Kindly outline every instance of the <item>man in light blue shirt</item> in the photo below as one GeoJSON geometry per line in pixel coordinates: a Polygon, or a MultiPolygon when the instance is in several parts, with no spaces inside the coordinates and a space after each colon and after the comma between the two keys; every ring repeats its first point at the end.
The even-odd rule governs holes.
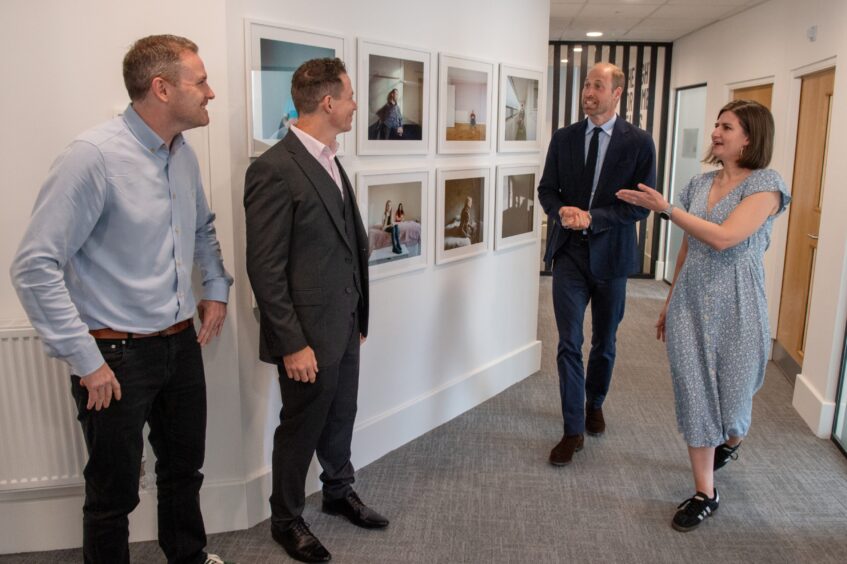
{"type": "Polygon", "coordinates": [[[149,438],[157,459],[159,540],[169,562],[222,562],[204,551],[206,537],[199,502],[205,443],[206,399],[201,347],[221,333],[232,278],[224,268],[210,210],[203,191],[197,159],[180,132],[209,123],[206,105],[214,97],[195,44],[188,39],[166,35],[139,39],[128,52],[123,63],[124,80],[132,102],[123,114],[78,136],[56,160],[37,199],[33,215],[11,268],[11,278],[26,312],[49,354],[70,364],[72,388],[90,457],[85,469],[86,488],[83,547],[85,562],[128,563],[128,515],[137,504],[145,421],[151,427],[149,438]],[[194,263],[202,274],[203,298],[196,303],[190,282],[194,263]],[[196,334],[192,320],[197,310],[202,326],[196,334]]]}

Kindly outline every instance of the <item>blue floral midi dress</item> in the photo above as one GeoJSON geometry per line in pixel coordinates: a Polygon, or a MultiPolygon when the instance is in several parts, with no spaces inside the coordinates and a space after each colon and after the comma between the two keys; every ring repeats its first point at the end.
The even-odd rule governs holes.
{"type": "Polygon", "coordinates": [[[680,195],[681,206],[693,215],[717,224],[722,224],[745,197],[763,191],[780,192],[781,202],[778,211],[748,238],[730,249],[718,251],[689,235],[687,256],[674,286],[666,317],[666,339],[675,398],[678,426],[688,445],[695,447],[716,447],[730,436],[745,437],[750,426],[753,395],[763,383],[770,345],[770,336],[765,291],[763,257],[769,245],[772,225],[776,216],[784,211],[790,200],[785,184],[777,172],[768,168],[754,171],[741,183],[708,210],[709,193],[717,171],[701,174],[691,179],[680,195]]]}

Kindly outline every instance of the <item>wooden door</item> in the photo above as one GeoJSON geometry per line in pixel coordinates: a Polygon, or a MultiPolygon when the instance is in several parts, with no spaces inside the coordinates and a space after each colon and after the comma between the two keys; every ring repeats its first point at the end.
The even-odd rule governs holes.
{"type": "Polygon", "coordinates": [[[790,209],[788,233],[777,334],[777,342],[798,365],[802,366],[812,278],[815,264],[821,209],[822,190],[826,160],[835,70],[830,69],[802,77],[802,83],[792,186],[792,201],[790,209]]]}
{"type": "Polygon", "coordinates": [[[732,99],[735,100],[743,99],[756,101],[771,110],[773,84],[765,84],[755,86],[737,89],[733,91],[732,99]]]}

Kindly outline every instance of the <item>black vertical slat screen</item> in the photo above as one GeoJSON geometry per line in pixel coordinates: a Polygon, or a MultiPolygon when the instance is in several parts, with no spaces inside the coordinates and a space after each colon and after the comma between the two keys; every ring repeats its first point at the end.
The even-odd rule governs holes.
{"type": "Polygon", "coordinates": [[[627,114],[628,106],[629,75],[630,46],[625,44],[623,47],[623,63],[622,68],[624,75],[624,84],[623,93],[621,99],[621,104],[620,115],[625,118],[627,114]]]}
{"type": "MultiPolygon", "coordinates": [[[[580,79],[578,83],[580,90],[585,82],[587,73],[588,61],[587,45],[582,45],[580,68],[580,79]]],[[[581,103],[581,96],[577,92],[579,109],[578,116],[578,122],[585,118],[585,115],[581,103]]]]}
{"type": "MultiPolygon", "coordinates": [[[[605,60],[622,68],[625,78],[619,114],[624,120],[631,111],[632,123],[652,133],[658,127],[659,142],[657,149],[657,189],[664,191],[665,175],[665,149],[668,139],[667,128],[669,107],[672,43],[553,41],[549,43],[553,48],[553,71],[552,130],[569,125],[575,121],[585,119],[581,104],[581,89],[590,66],[605,60]],[[661,101],[656,99],[656,85],[660,79],[662,87],[661,101]],[[582,47],[579,60],[575,61],[574,47],[582,47]],[[645,61],[649,61],[649,73],[642,79],[645,61]],[[660,48],[663,54],[662,69],[658,68],[660,48]],[[630,67],[634,61],[633,81],[629,80],[630,67]],[[594,53],[589,62],[588,48],[594,48],[594,53]],[[633,91],[632,101],[628,97],[630,86],[633,91]],[[568,62],[564,65],[560,62],[564,56],[568,62]],[[646,111],[642,112],[642,97],[646,111]],[[564,97],[564,107],[560,109],[561,104],[564,97]]],[[[653,240],[651,246],[651,255],[653,259],[643,275],[653,274],[659,247],[657,216],[651,217],[639,224],[639,244],[641,256],[645,256],[647,221],[652,221],[653,240]]]]}
{"type": "Polygon", "coordinates": [[[559,126],[559,106],[560,90],[559,86],[561,78],[561,65],[560,61],[561,45],[557,44],[553,46],[553,76],[552,99],[552,112],[551,116],[552,128],[551,135],[559,126]]]}
{"type": "Polygon", "coordinates": [[[567,58],[568,61],[567,66],[566,89],[566,104],[564,126],[570,125],[573,120],[572,106],[573,102],[573,82],[572,78],[574,73],[575,64],[574,57],[573,45],[568,45],[567,58]]]}
{"type": "Polygon", "coordinates": [[[648,83],[647,118],[645,126],[646,130],[652,133],[654,124],[655,95],[656,91],[658,56],[658,48],[652,46],[651,50],[650,65],[650,71],[648,83]]]}
{"type": "Polygon", "coordinates": [[[639,45],[636,49],[636,63],[634,69],[634,93],[632,105],[632,122],[636,127],[641,127],[641,111],[640,107],[642,84],[642,73],[644,54],[644,45],[639,45]]]}

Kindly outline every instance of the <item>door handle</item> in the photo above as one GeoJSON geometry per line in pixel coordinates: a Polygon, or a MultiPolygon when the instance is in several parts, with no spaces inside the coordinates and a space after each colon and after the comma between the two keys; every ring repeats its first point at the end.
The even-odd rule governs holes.
{"type": "Polygon", "coordinates": [[[814,235],[810,233],[806,235],[813,240],[818,240],[819,238],[819,236],[818,235],[814,235]]]}

